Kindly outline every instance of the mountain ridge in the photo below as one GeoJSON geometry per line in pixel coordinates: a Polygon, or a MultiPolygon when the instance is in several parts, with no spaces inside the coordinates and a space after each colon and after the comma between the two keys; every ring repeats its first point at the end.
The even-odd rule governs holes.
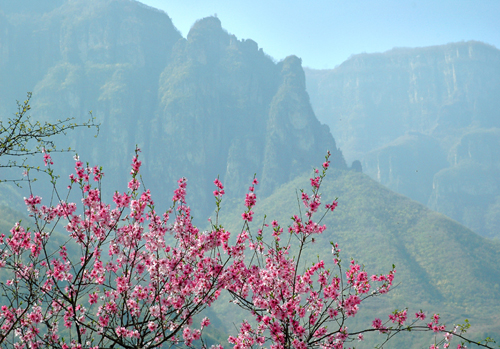
{"type": "MultiPolygon", "coordinates": [[[[202,203],[196,217],[207,217],[212,209],[211,189],[213,180],[218,176],[234,188],[244,188],[253,173],[268,179],[261,193],[269,195],[279,186],[315,164],[330,150],[337,166],[346,168],[343,157],[327,127],[318,122],[310,105],[301,60],[293,55],[275,63],[253,40],[240,40],[226,31],[217,17],[203,18],[194,23],[186,38],[182,37],[166,13],[155,11],[129,0],[64,1],[60,6],[29,20],[29,26],[13,25],[8,37],[22,37],[25,45],[46,48],[39,54],[21,57],[21,51],[12,49],[15,41],[6,41],[3,64],[0,68],[0,79],[10,77],[11,72],[23,70],[16,85],[0,87],[0,115],[8,115],[6,100],[16,100],[15,92],[33,90],[32,113],[42,120],[53,120],[62,116],[74,117],[77,123],[88,119],[87,111],[91,110],[101,126],[101,136],[94,140],[83,130],[76,130],[71,138],[61,138],[59,145],[77,150],[82,159],[104,166],[117,187],[126,187],[129,163],[136,145],[141,148],[149,170],[143,180],[156,192],[168,193],[173,191],[179,177],[188,177],[193,191],[200,193],[202,203]]],[[[169,202],[162,197],[160,206],[164,208],[169,202]]],[[[108,189],[107,196],[114,194],[108,189]]]]}
{"type": "Polygon", "coordinates": [[[478,170],[478,176],[496,178],[500,159],[491,155],[487,165],[481,151],[460,153],[462,158],[467,155],[470,169],[464,172],[465,165],[460,165],[454,160],[458,144],[466,142],[474,149],[479,149],[481,143],[488,154],[499,148],[488,134],[500,128],[498,107],[495,97],[500,91],[500,50],[490,45],[475,41],[468,41],[424,48],[396,49],[381,53],[355,55],[335,69],[318,71],[306,69],[307,85],[313,107],[319,119],[329,125],[335,138],[348,160],[359,159],[365,172],[385,185],[453,218],[485,236],[500,238],[499,231],[484,212],[497,212],[495,204],[500,194],[500,186],[497,180],[489,180],[491,191],[484,195],[479,181],[466,174],[478,170]],[[420,134],[420,143],[426,137],[432,146],[423,147],[411,146],[407,134],[420,134]],[[407,143],[394,144],[399,137],[407,137],[407,143]],[[440,190],[447,187],[445,183],[456,183],[452,190],[440,190]],[[461,210],[452,209],[453,202],[465,209],[461,210]],[[478,132],[483,132],[483,137],[471,137],[478,132]],[[430,162],[433,166],[426,166],[425,161],[430,162]],[[457,182],[453,182],[453,178],[462,178],[457,182]],[[471,201],[470,191],[475,199],[471,201]]]}

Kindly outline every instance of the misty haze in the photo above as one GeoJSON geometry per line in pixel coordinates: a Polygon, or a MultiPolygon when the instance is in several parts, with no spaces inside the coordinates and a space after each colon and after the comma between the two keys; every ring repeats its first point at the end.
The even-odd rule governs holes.
{"type": "MultiPolygon", "coordinates": [[[[500,340],[500,75],[500,50],[479,38],[423,47],[396,48],[376,53],[351,52],[352,56],[329,70],[306,66],[295,51],[277,60],[255,39],[226,30],[224,18],[213,14],[198,19],[183,36],[165,4],[165,11],[131,0],[0,0],[0,120],[5,124],[17,110],[16,100],[23,101],[32,92],[30,116],[35,120],[52,123],[69,117],[79,125],[94,117],[100,132],[82,127],[54,137],[58,149],[74,149],[84,164],[103,166],[102,201],[112,202],[114,193],[130,189],[131,163],[137,145],[141,150],[141,181],[150,191],[158,212],[163,212],[170,206],[179,178],[187,177],[187,197],[194,223],[202,231],[212,229],[207,219],[215,217],[214,178],[220,178],[225,190],[219,219],[226,230],[240,234],[246,194],[256,175],[255,193],[258,201],[248,227],[258,231],[265,216],[267,225],[276,219],[286,230],[302,201],[300,189],[310,188],[315,167],[321,170],[328,150],[330,154],[327,174],[321,185],[322,204],[337,199],[338,207],[320,222],[328,227],[309,247],[301,262],[308,267],[321,259],[333,269],[331,240],[342,248],[344,274],[352,257],[373,274],[385,273],[396,264],[396,286],[387,294],[369,299],[355,318],[349,318],[349,331],[371,328],[374,319],[408,307],[409,318],[422,309],[438,313],[448,326],[470,320],[469,338],[478,341],[489,336],[500,340]]],[[[207,343],[230,347],[228,335],[237,336],[241,320],[251,317],[224,295],[194,320],[199,322],[205,314],[212,323],[204,333],[207,343]]],[[[0,234],[7,236],[16,222],[30,222],[23,198],[29,196],[30,186],[0,182],[0,234]]],[[[383,348],[423,348],[435,343],[432,333],[400,333],[383,348]]],[[[63,192],[75,166],[74,153],[54,153],[54,172],[59,175],[58,185],[63,192]]],[[[8,158],[0,155],[0,180],[23,177],[21,169],[8,167],[8,158]]],[[[50,181],[42,173],[32,187],[45,199],[52,196],[50,181]]],[[[373,333],[360,343],[370,348],[386,339],[373,333]]],[[[29,166],[44,166],[42,154],[27,158],[29,166]]],[[[54,229],[59,245],[67,234],[62,224],[54,229]]],[[[0,268],[0,284],[9,278],[0,268]]],[[[1,134],[0,148],[8,136],[1,134]]],[[[79,194],[71,200],[82,203],[79,194]]],[[[290,255],[298,249],[293,244],[290,255]]]]}

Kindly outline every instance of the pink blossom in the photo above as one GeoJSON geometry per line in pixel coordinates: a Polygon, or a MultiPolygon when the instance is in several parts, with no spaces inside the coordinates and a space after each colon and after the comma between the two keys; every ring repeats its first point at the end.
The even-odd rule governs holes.
{"type": "Polygon", "coordinates": [[[44,162],[45,166],[49,166],[47,165],[49,164],[53,165],[53,162],[51,157],[49,153],[47,152],[46,151],[44,147],[42,150],[42,151],[44,155],[43,154],[44,162]]]}
{"type": "Polygon", "coordinates": [[[416,313],[415,314],[416,319],[425,320],[426,316],[425,315],[422,311],[420,311],[416,313]]]}

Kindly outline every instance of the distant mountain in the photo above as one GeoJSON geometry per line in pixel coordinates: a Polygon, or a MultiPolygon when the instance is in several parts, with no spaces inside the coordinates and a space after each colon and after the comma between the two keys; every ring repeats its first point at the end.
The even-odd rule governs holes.
{"type": "Polygon", "coordinates": [[[500,129],[500,110],[497,97],[500,93],[500,51],[494,47],[478,42],[471,41],[437,46],[411,49],[401,48],[382,53],[355,55],[333,70],[306,70],[307,89],[319,120],[329,125],[336,140],[348,160],[361,159],[363,171],[388,187],[447,215],[485,236],[500,238],[500,233],[494,220],[500,196],[498,141],[497,135],[500,129]]]}
{"type": "Polygon", "coordinates": [[[268,196],[278,187],[320,162],[328,149],[332,152],[335,166],[345,169],[345,163],[327,126],[320,124],[313,112],[305,87],[305,78],[300,59],[291,56],[276,64],[253,40],[239,40],[225,31],[216,17],[208,17],[195,23],[186,38],[182,38],[165,13],[129,0],[73,0],[54,8],[22,16],[4,10],[0,43],[0,80],[13,82],[0,87],[0,116],[14,112],[14,100],[23,98],[27,90],[34,92],[32,115],[42,119],[74,117],[80,122],[88,118],[87,112],[91,110],[101,124],[101,133],[96,140],[87,130],[77,130],[70,140],[62,139],[59,144],[76,149],[83,159],[103,166],[107,177],[114,180],[109,192],[125,187],[131,156],[136,144],[142,148],[147,171],[144,178],[146,185],[161,195],[161,202],[167,205],[177,179],[185,175],[189,180],[189,189],[201,202],[197,216],[205,216],[213,209],[212,188],[214,178],[218,176],[236,193],[247,188],[254,173],[267,180],[261,191],[268,196]]]}
{"type": "MultiPolygon", "coordinates": [[[[353,258],[363,265],[369,274],[387,272],[394,263],[396,267],[396,287],[388,295],[371,300],[361,307],[359,320],[347,325],[352,331],[362,326],[367,327],[375,317],[381,317],[396,309],[408,307],[412,314],[420,309],[439,313],[447,324],[462,323],[467,318],[474,324],[473,336],[484,337],[488,335],[499,338],[500,330],[500,243],[479,236],[465,227],[439,213],[434,212],[422,205],[390,190],[363,174],[354,171],[334,170],[328,173],[321,188],[322,200],[326,203],[338,196],[338,207],[321,222],[327,226],[326,232],[318,238],[316,243],[308,246],[307,251],[302,257],[306,265],[323,258],[326,267],[334,270],[329,241],[338,242],[344,264],[353,258]]],[[[254,217],[254,229],[260,228],[265,214],[267,224],[276,218],[282,227],[290,224],[292,215],[299,214],[296,189],[310,189],[309,176],[302,176],[282,187],[269,197],[257,202],[254,217]]],[[[242,225],[241,214],[245,209],[243,198],[237,203],[223,204],[222,224],[229,231],[240,231],[242,225]]],[[[388,343],[387,348],[418,348],[429,347],[434,336],[420,333],[416,337],[401,333],[388,343]]],[[[227,325],[231,332],[231,319],[226,315],[229,305],[214,309],[227,325]]],[[[380,343],[381,337],[374,336],[370,341],[380,343]]],[[[271,236],[269,232],[263,236],[271,236]]]]}

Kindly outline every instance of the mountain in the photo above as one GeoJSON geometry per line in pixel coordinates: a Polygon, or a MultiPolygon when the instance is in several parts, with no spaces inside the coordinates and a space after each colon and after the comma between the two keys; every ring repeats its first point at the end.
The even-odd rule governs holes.
{"type": "MultiPolygon", "coordinates": [[[[335,169],[328,173],[321,187],[322,200],[325,204],[338,196],[338,205],[334,212],[327,214],[321,223],[326,225],[327,229],[302,255],[305,266],[320,260],[325,260],[325,267],[337,272],[332,261],[330,241],[339,243],[344,269],[352,257],[370,274],[386,273],[394,263],[396,267],[396,287],[386,295],[369,300],[360,307],[359,319],[347,325],[352,331],[362,326],[369,327],[375,316],[385,320],[387,315],[395,309],[409,308],[410,315],[423,308],[428,313],[439,313],[448,325],[462,323],[467,317],[473,325],[471,334],[478,338],[489,336],[496,338],[500,335],[500,320],[498,316],[500,301],[500,243],[477,235],[469,229],[445,216],[388,189],[365,174],[335,169]]],[[[304,175],[283,186],[269,197],[257,202],[252,230],[260,228],[265,214],[267,223],[276,219],[285,230],[287,225],[292,223],[290,217],[296,214],[300,215],[296,193],[297,189],[303,188],[307,192],[310,187],[309,176],[304,175]]],[[[239,232],[242,226],[241,213],[245,210],[243,196],[238,203],[222,204],[222,223],[228,231],[239,232]]],[[[401,333],[388,343],[388,348],[417,348],[428,347],[434,339],[432,335],[420,334],[414,337],[401,333]]],[[[225,313],[229,308],[223,306],[214,310],[230,325],[231,321],[225,313]]],[[[369,343],[381,343],[382,336],[374,336],[369,343]]],[[[263,235],[268,238],[272,232],[268,231],[263,235]]],[[[320,211],[317,218],[323,216],[320,211]]]]}
{"type": "Polygon", "coordinates": [[[157,174],[157,183],[167,173],[167,179],[174,180],[183,172],[192,174],[190,178],[197,183],[207,182],[205,187],[195,187],[196,192],[212,193],[205,189],[218,174],[229,188],[244,190],[250,182],[254,172],[270,182],[261,190],[267,196],[278,186],[288,181],[320,161],[328,149],[333,149],[336,167],[345,167],[341,153],[337,150],[328,128],[318,122],[311,108],[305,88],[305,78],[299,58],[291,56],[276,64],[251,40],[240,41],[223,30],[219,19],[211,17],[196,22],[191,29],[186,40],[180,40],[174,49],[174,62],[165,69],[160,79],[159,105],[160,109],[153,122],[153,138],[166,135],[165,146],[158,150],[158,156],[148,158],[151,172],[157,174]],[[163,159],[173,159],[166,164],[163,159]]]}
{"type": "Polygon", "coordinates": [[[500,115],[497,96],[500,92],[500,50],[483,43],[471,41],[421,48],[399,48],[383,53],[354,55],[333,70],[306,70],[307,89],[311,97],[311,102],[319,120],[327,124],[347,159],[360,160],[365,173],[392,189],[418,201],[464,224],[481,235],[500,238],[500,231],[495,228],[495,208],[500,199],[500,187],[497,180],[499,163],[497,134],[500,129],[500,115]]]}
{"type": "Polygon", "coordinates": [[[182,38],[165,13],[130,0],[75,0],[63,2],[60,6],[21,17],[4,10],[5,39],[0,50],[4,54],[0,68],[0,78],[4,81],[18,81],[12,86],[3,83],[0,92],[2,109],[0,115],[8,115],[15,108],[7,109],[28,90],[33,90],[32,114],[43,121],[72,116],[78,121],[87,120],[90,109],[101,125],[100,136],[94,139],[88,130],[76,130],[70,139],[62,138],[58,144],[76,149],[83,160],[103,166],[106,174],[113,182],[108,194],[126,186],[131,158],[136,144],[141,148],[148,167],[144,178],[146,185],[162,195],[159,200],[165,207],[178,179],[185,176],[190,180],[188,193],[195,193],[200,203],[196,217],[206,216],[213,210],[212,181],[218,176],[237,193],[247,187],[254,173],[267,180],[261,192],[268,196],[278,187],[319,162],[330,149],[336,167],[347,168],[327,126],[320,124],[311,107],[305,85],[305,77],[299,57],[291,56],[277,63],[263,52],[254,41],[238,39],[224,30],[219,19],[212,17],[201,19],[194,24],[186,38],[182,38]],[[26,55],[23,47],[33,48],[32,54],[26,55]]]}

